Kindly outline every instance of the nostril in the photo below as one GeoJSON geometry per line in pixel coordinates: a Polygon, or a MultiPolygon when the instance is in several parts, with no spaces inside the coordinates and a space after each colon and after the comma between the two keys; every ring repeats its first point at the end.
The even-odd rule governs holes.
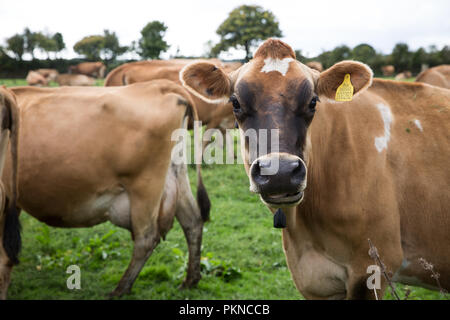
{"type": "Polygon", "coordinates": [[[257,160],[255,164],[252,166],[251,170],[251,174],[253,179],[256,184],[261,185],[266,183],[269,181],[269,177],[261,174],[261,168],[265,168],[269,166],[270,166],[270,160],[257,160]]]}
{"type": "Polygon", "coordinates": [[[300,184],[306,177],[306,169],[304,165],[300,161],[296,161],[294,170],[292,172],[292,182],[296,184],[300,184]]]}

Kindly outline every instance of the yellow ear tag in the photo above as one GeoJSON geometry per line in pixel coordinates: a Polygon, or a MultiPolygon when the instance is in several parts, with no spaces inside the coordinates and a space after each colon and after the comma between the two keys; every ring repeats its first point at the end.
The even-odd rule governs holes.
{"type": "Polygon", "coordinates": [[[352,101],[354,91],[354,87],[352,85],[350,77],[350,74],[346,74],[343,82],[338,88],[336,91],[336,95],[335,100],[341,102],[348,101],[352,101]]]}

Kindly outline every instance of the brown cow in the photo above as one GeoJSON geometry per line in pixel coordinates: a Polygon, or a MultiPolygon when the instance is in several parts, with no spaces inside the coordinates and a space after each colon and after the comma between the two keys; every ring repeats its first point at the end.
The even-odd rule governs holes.
{"type": "Polygon", "coordinates": [[[48,84],[48,80],[44,77],[38,73],[34,71],[29,71],[26,78],[27,84],[31,86],[47,86],[48,84]]]}
{"type": "Polygon", "coordinates": [[[38,69],[34,71],[36,72],[43,76],[48,82],[51,81],[55,81],[57,76],[59,75],[59,72],[55,69],[38,69]]]}
{"type": "Polygon", "coordinates": [[[395,80],[400,81],[406,80],[412,78],[412,73],[409,71],[405,71],[403,72],[402,72],[396,75],[395,80]]]}
{"type": "MultiPolygon", "coordinates": [[[[193,61],[190,59],[174,59],[172,60],[161,60],[143,61],[124,64],[113,70],[109,73],[105,81],[105,86],[115,86],[128,84],[156,79],[166,79],[179,82],[179,71],[184,67],[193,61]]],[[[234,119],[231,104],[227,103],[222,103],[218,106],[215,105],[216,101],[205,101],[193,94],[192,97],[198,112],[199,119],[203,125],[206,125],[206,129],[219,128],[223,133],[225,129],[234,128],[234,119]]],[[[226,69],[231,72],[234,68],[239,67],[238,63],[225,65],[226,69]]],[[[219,67],[223,64],[217,59],[211,59],[210,61],[219,67]]],[[[222,102],[228,102],[226,99],[222,102]]]]}
{"type": "Polygon", "coordinates": [[[450,89],[450,65],[443,65],[434,67],[424,71],[417,76],[416,82],[420,82],[425,83],[439,87],[450,89]]]}
{"type": "Polygon", "coordinates": [[[58,86],[94,86],[96,82],[94,78],[86,76],[87,75],[77,74],[61,74],[57,76],[55,81],[60,85],[58,86]]]}
{"type": "Polygon", "coordinates": [[[387,66],[383,66],[382,69],[383,76],[388,77],[390,77],[394,75],[395,71],[395,67],[392,65],[385,65],[387,66]]]}
{"type": "Polygon", "coordinates": [[[321,63],[317,61],[312,61],[305,64],[312,69],[316,70],[320,72],[324,71],[323,70],[323,66],[322,63],[321,63]]]}
{"type": "Polygon", "coordinates": [[[0,90],[1,130],[0,137],[0,175],[3,171],[8,148],[8,143],[10,144],[9,151],[9,156],[12,166],[10,173],[7,177],[10,187],[8,193],[5,189],[3,183],[0,182],[0,299],[6,299],[6,289],[10,281],[10,272],[13,264],[18,264],[18,255],[21,245],[19,215],[16,204],[18,193],[17,182],[18,162],[19,112],[16,99],[13,93],[5,87],[1,85],[0,90]]]}
{"type": "MultiPolygon", "coordinates": [[[[108,88],[100,87],[83,88],[79,87],[47,88],[17,87],[12,89],[16,96],[21,111],[19,197],[18,202],[20,207],[39,220],[51,226],[62,227],[88,227],[108,221],[131,232],[134,243],[132,261],[112,295],[119,295],[129,292],[141,269],[160,240],[171,229],[175,215],[182,226],[188,243],[189,255],[187,275],[182,285],[188,287],[195,285],[200,279],[200,257],[203,222],[208,219],[210,203],[201,178],[200,165],[197,166],[198,205],[193,197],[188,180],[186,163],[171,162],[172,149],[175,143],[172,139],[172,132],[182,126],[187,127],[187,116],[196,115],[189,95],[184,88],[165,79],[123,87],[108,88]]],[[[4,177],[10,172],[10,163],[6,162],[4,177]]],[[[5,186],[11,190],[10,184],[4,179],[5,186]]],[[[4,263],[6,256],[2,253],[0,260],[4,263]]]]}
{"type": "Polygon", "coordinates": [[[372,70],[360,62],[344,61],[336,64],[320,74],[295,60],[295,54],[291,47],[279,40],[269,39],[257,50],[252,60],[234,72],[227,74],[210,63],[202,62],[187,66],[180,75],[186,88],[206,98],[215,100],[230,97],[241,132],[242,150],[245,168],[250,180],[250,187],[275,214],[274,225],[283,228],[283,243],[288,265],[297,288],[308,299],[358,299],[382,297],[386,284],[382,278],[380,288],[369,288],[367,270],[375,263],[369,255],[368,238],[378,248],[378,252],[387,268],[394,273],[393,281],[433,288],[437,284],[418,262],[419,257],[430,261],[441,275],[440,282],[444,288],[450,288],[450,196],[448,191],[450,180],[448,161],[450,157],[450,91],[428,85],[377,79],[372,81],[372,70]],[[266,139],[257,140],[259,155],[249,148],[248,131],[268,130],[276,143],[268,145],[266,139]],[[337,103],[334,98],[350,99],[354,91],[353,101],[337,103]],[[348,80],[352,84],[353,90],[347,85],[348,80]]]}
{"type": "Polygon", "coordinates": [[[82,62],[77,65],[73,66],[70,66],[68,70],[69,74],[81,74],[92,77],[99,78],[104,78],[106,67],[102,62],[82,62]]]}

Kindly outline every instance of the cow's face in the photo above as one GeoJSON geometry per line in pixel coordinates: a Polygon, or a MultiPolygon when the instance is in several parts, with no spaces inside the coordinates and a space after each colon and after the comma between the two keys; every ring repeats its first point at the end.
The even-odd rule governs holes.
{"type": "Polygon", "coordinates": [[[209,102],[217,102],[229,99],[233,105],[233,110],[241,132],[242,153],[250,181],[250,190],[261,195],[262,200],[271,207],[286,207],[298,205],[302,201],[307,182],[307,161],[304,153],[307,142],[307,133],[319,104],[319,97],[334,100],[337,88],[343,83],[345,75],[350,74],[355,95],[367,88],[371,84],[372,76],[371,69],[361,63],[347,61],[339,63],[321,74],[296,61],[294,52],[288,45],[278,40],[269,39],[255,52],[254,59],[237,70],[229,74],[211,64],[200,62],[189,65],[180,72],[181,82],[194,94],[209,102]],[[258,133],[257,149],[253,150],[251,133],[258,133]]]}

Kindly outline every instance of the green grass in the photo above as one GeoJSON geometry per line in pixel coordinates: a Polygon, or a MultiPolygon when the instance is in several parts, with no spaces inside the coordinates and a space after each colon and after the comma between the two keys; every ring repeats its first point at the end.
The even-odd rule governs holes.
{"type": "MultiPolygon", "coordinates": [[[[204,228],[202,251],[202,279],[197,288],[186,290],[177,289],[183,280],[187,254],[187,247],[183,233],[177,221],[167,236],[157,247],[135,282],[132,293],[121,299],[302,299],[295,287],[286,264],[281,242],[281,231],[272,227],[272,215],[259,199],[248,191],[248,179],[242,165],[204,165],[203,176],[212,203],[211,220],[204,228]]],[[[129,232],[108,223],[85,229],[67,229],[51,228],[24,213],[21,215],[23,242],[20,264],[14,268],[9,293],[9,299],[105,299],[107,294],[114,289],[130,261],[132,242],[129,232]],[[81,269],[81,290],[70,290],[66,288],[67,266],[77,264],[81,269]]],[[[411,287],[410,299],[441,299],[439,293],[419,288],[411,287]]],[[[194,168],[189,168],[191,183],[196,181],[194,168]]],[[[399,295],[404,295],[405,286],[398,286],[399,295]]],[[[8,79],[9,85],[22,85],[8,79]]],[[[391,294],[387,292],[385,298],[391,299],[391,294]]]]}
{"type": "MultiPolygon", "coordinates": [[[[25,79],[0,79],[0,85],[4,85],[8,87],[23,86],[27,86],[27,83],[25,79]]],[[[104,80],[105,79],[96,79],[96,86],[103,86],[104,80]]],[[[57,87],[58,85],[56,82],[52,81],[51,81],[49,85],[51,87],[57,87]]]]}

